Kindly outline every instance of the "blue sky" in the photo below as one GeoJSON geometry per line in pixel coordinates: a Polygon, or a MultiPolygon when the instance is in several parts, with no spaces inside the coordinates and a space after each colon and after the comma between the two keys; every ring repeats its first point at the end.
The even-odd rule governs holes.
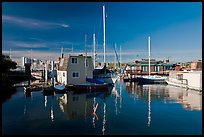
{"type": "MultiPolygon", "coordinates": [[[[105,2],[107,17],[106,19],[107,61],[113,61],[114,51],[113,51],[115,43],[117,44],[117,51],[119,52],[120,44],[122,49],[122,62],[130,62],[136,59],[148,58],[148,46],[147,39],[149,34],[151,38],[151,57],[164,60],[168,58],[175,62],[182,62],[202,59],[202,2],[105,2]]],[[[70,52],[73,45],[74,53],[85,52],[84,44],[85,34],[87,35],[87,50],[91,56],[93,44],[93,33],[96,33],[98,61],[102,61],[103,43],[102,2],[2,2],[2,52],[7,54],[10,48],[12,50],[12,57],[30,56],[28,55],[32,48],[32,56],[38,58],[57,59],[60,54],[60,48],[63,47],[67,56],[70,52]]]]}

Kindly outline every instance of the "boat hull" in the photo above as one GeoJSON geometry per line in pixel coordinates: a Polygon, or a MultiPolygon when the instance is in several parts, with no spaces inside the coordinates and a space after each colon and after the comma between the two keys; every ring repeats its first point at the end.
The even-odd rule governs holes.
{"type": "Polygon", "coordinates": [[[74,91],[79,92],[98,92],[96,91],[100,92],[104,92],[108,91],[108,85],[106,84],[80,84],[78,85],[73,85],[74,91]]]}
{"type": "Polygon", "coordinates": [[[137,77],[137,82],[140,84],[160,84],[161,83],[166,84],[165,78],[160,78],[152,77],[148,78],[150,77],[137,77]]]}
{"type": "Polygon", "coordinates": [[[175,80],[169,80],[170,79],[166,80],[167,84],[170,85],[171,85],[184,88],[188,88],[188,85],[182,82],[183,81],[175,80]]]}

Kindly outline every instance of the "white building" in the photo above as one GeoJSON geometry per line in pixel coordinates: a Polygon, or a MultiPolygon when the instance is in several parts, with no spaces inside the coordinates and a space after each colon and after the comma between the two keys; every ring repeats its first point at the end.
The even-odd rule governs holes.
{"type": "Polygon", "coordinates": [[[173,85],[186,88],[202,91],[202,71],[170,71],[169,76],[166,81],[169,85],[173,85]]]}
{"type": "Polygon", "coordinates": [[[94,70],[92,57],[90,56],[86,56],[80,55],[78,56],[66,56],[62,58],[59,59],[59,64],[57,72],[57,80],[58,82],[66,85],[69,84],[81,84],[86,83],[86,78],[93,78],[93,70],[94,70]]]}

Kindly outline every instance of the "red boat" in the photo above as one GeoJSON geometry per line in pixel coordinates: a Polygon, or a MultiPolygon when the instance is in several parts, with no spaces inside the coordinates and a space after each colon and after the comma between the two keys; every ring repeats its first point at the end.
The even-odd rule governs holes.
{"type": "Polygon", "coordinates": [[[99,92],[104,91],[104,92],[108,91],[108,84],[91,84],[87,83],[89,84],[81,84],[73,85],[73,87],[75,91],[86,92],[97,92],[98,91],[99,92]]]}

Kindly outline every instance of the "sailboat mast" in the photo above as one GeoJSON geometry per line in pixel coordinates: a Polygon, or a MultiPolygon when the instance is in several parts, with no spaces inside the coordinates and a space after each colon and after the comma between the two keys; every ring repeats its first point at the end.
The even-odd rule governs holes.
{"type": "Polygon", "coordinates": [[[149,63],[149,68],[148,66],[149,70],[149,77],[150,75],[150,36],[148,36],[148,51],[149,63]]]}
{"type": "Polygon", "coordinates": [[[85,75],[87,78],[87,48],[86,44],[87,40],[87,35],[85,33],[85,75]]]}
{"type": "Polygon", "coordinates": [[[105,5],[103,5],[103,25],[104,39],[104,44],[103,42],[104,48],[104,65],[106,61],[105,55],[106,49],[106,43],[105,30],[105,5]]]}
{"type": "Polygon", "coordinates": [[[122,64],[121,65],[122,61],[121,63],[122,60],[121,57],[122,59],[121,52],[121,44],[120,47],[120,70],[121,72],[121,68],[122,64]]]}
{"type": "Polygon", "coordinates": [[[95,37],[95,32],[93,35],[93,60],[94,68],[95,70],[96,63],[95,59],[96,55],[96,51],[95,46],[96,46],[95,37]]]}
{"type": "MultiPolygon", "coordinates": [[[[114,55],[114,61],[115,71],[116,69],[116,52],[114,55]]],[[[116,42],[115,44],[115,53],[116,51],[116,42]]]]}

